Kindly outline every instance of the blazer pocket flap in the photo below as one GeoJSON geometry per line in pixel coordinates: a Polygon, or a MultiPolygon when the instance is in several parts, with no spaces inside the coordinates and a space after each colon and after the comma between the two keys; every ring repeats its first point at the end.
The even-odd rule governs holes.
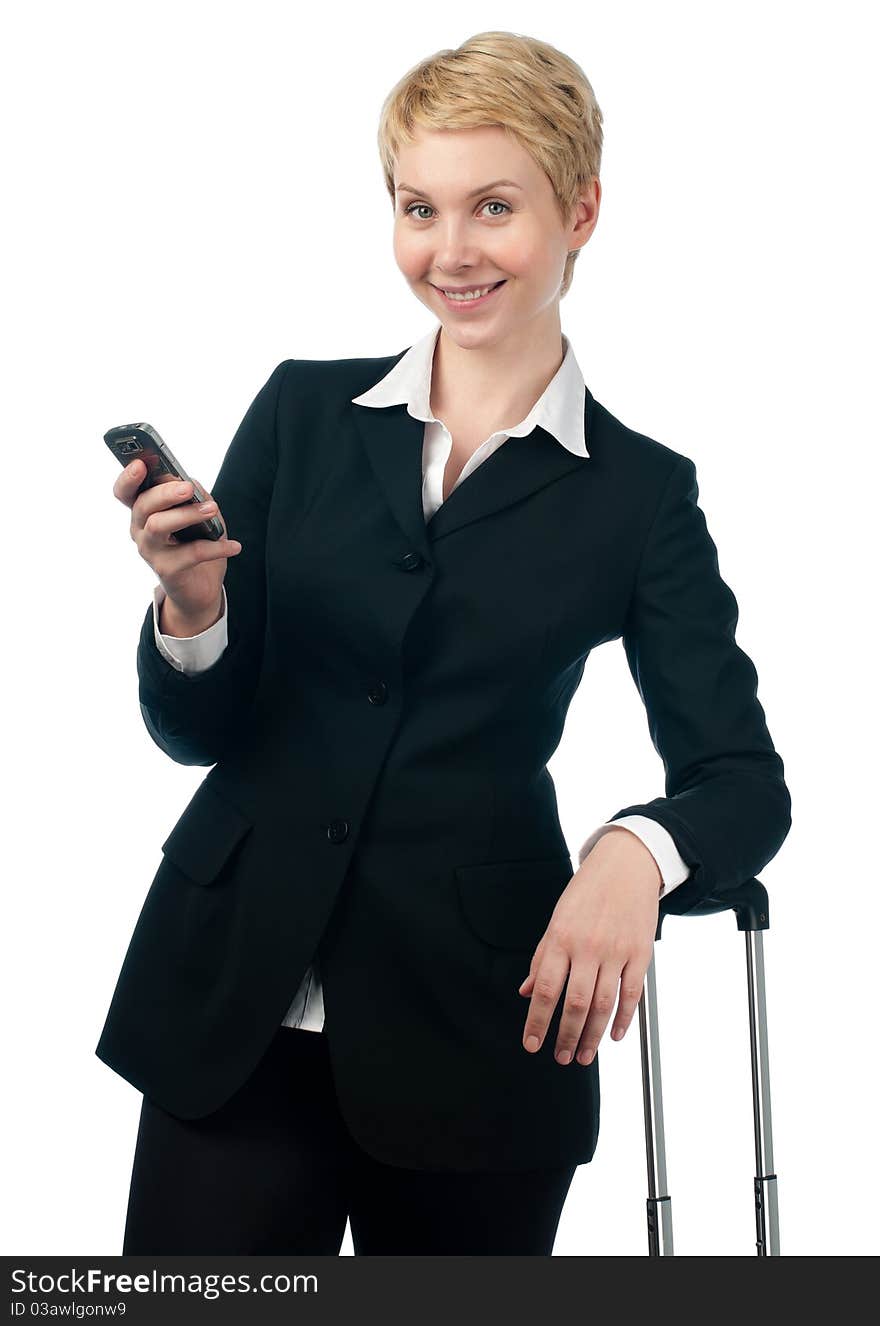
{"type": "Polygon", "coordinates": [[[527,948],[536,946],[547,927],[558,899],[574,874],[569,855],[555,857],[462,865],[455,868],[461,906],[471,928],[486,942],[501,948],[527,948]]]}
{"type": "Polygon", "coordinates": [[[200,884],[209,884],[216,878],[237,845],[252,827],[253,821],[236,806],[217,793],[208,780],[202,782],[162,846],[163,854],[188,877],[200,884]]]}

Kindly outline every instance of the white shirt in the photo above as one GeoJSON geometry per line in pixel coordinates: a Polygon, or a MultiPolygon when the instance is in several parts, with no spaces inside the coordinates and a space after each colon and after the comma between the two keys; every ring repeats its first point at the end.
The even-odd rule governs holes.
{"type": "MultiPolygon", "coordinates": [[[[433,416],[430,406],[431,381],[436,340],[442,325],[438,323],[434,329],[413,345],[380,381],[351,403],[373,408],[406,403],[408,414],[424,423],[422,503],[426,522],[442,504],[444,471],[454,442],[445,424],[433,416]]],[[[584,432],[585,382],[568,338],[563,334],[564,357],[559,369],[525,419],[513,427],[493,433],[472,453],[454,484],[455,488],[511,436],[526,436],[539,424],[573,454],[588,457],[584,432]]],[[[228,642],[226,591],[222,590],[222,614],[218,621],[197,636],[184,638],[165,635],[159,631],[159,610],[165,594],[161,584],[155,587],[153,597],[154,626],[157,649],[173,667],[190,674],[209,668],[221,656],[228,642]]],[[[580,849],[579,865],[601,836],[613,827],[623,827],[635,833],[652,853],[662,876],[661,897],[688,878],[690,872],[667,829],[649,817],[630,815],[597,827],[580,849]]],[[[324,1025],[324,1004],[316,959],[304,976],[282,1025],[321,1032],[324,1025]]]]}

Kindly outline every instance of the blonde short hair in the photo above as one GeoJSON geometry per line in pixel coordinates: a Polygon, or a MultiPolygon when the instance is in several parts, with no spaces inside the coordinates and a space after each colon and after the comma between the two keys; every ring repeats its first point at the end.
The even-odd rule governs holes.
{"type": "MultiPolygon", "coordinates": [[[[531,37],[506,31],[488,31],[472,36],[455,49],[443,49],[417,63],[397,83],[383,103],[377,136],[386,185],[394,204],[394,162],[401,145],[412,142],[418,125],[433,130],[501,126],[530,153],[552,183],[563,223],[570,221],[580,192],[600,170],[603,140],[603,118],[590,82],[578,64],[553,46],[531,37]]],[[[568,253],[559,297],[564,297],[570,287],[579,249],[568,253]]]]}

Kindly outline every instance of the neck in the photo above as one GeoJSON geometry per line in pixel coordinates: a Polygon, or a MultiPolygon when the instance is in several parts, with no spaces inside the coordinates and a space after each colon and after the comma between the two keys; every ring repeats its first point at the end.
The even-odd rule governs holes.
{"type": "Polygon", "coordinates": [[[470,348],[456,344],[440,329],[434,350],[430,398],[431,409],[435,417],[454,416],[473,409],[481,420],[495,421],[495,428],[513,425],[526,417],[558,371],[563,361],[565,351],[557,315],[555,325],[540,333],[532,324],[517,340],[470,348]]]}

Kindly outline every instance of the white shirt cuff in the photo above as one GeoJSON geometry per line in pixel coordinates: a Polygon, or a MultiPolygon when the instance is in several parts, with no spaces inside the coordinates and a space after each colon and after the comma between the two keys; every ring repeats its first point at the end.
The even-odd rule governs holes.
{"type": "Polygon", "coordinates": [[[646,816],[628,815],[599,826],[584,843],[579,852],[579,866],[600,837],[611,829],[617,827],[626,828],[637,836],[651,852],[658,866],[662,880],[661,897],[666,895],[690,876],[690,869],[679,853],[672,835],[657,821],[646,816]]]}
{"type": "Polygon", "coordinates": [[[159,610],[166,595],[161,582],[153,588],[153,613],[155,642],[160,653],[176,669],[187,674],[194,674],[205,670],[218,661],[228,645],[227,606],[225,584],[222,588],[222,614],[218,621],[199,634],[191,637],[176,637],[161,633],[159,625],[159,610]]]}

